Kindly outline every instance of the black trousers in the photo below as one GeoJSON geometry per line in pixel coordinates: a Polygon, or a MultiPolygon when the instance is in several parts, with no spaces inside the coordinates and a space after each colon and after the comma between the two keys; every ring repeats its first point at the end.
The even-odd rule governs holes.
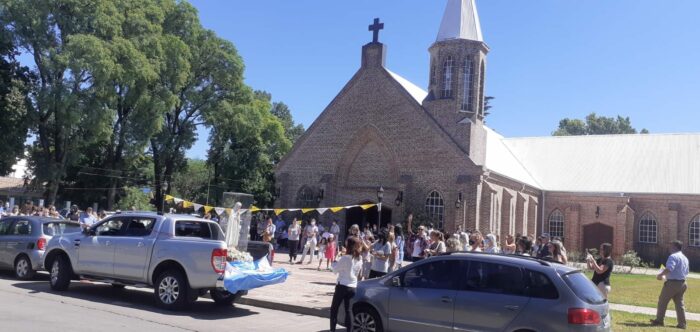
{"type": "Polygon", "coordinates": [[[352,312],[350,306],[350,300],[355,294],[355,288],[348,287],[343,285],[337,284],[335,290],[332,300],[330,319],[330,331],[336,331],[337,318],[338,312],[341,302],[343,302],[345,309],[345,326],[348,332],[352,330],[351,324],[352,320],[352,312]]]}
{"type": "Polygon", "coordinates": [[[299,241],[297,240],[288,240],[288,244],[290,260],[295,261],[296,261],[297,258],[298,246],[299,241]]]}
{"type": "Polygon", "coordinates": [[[386,272],[382,272],[371,270],[370,271],[368,278],[370,279],[382,277],[387,274],[386,272]]]}

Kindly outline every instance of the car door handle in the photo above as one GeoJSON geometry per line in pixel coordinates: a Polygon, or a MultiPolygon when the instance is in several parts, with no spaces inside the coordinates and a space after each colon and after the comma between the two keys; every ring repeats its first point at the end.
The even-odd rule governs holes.
{"type": "Polygon", "coordinates": [[[144,243],[142,242],[138,242],[137,247],[140,247],[138,248],[143,247],[144,247],[144,243]]]}
{"type": "Polygon", "coordinates": [[[504,308],[511,311],[516,311],[520,309],[520,307],[516,305],[506,305],[504,308]]]}
{"type": "Polygon", "coordinates": [[[441,298],[441,302],[446,303],[452,303],[453,301],[451,297],[445,296],[441,298]]]}
{"type": "Polygon", "coordinates": [[[75,247],[79,247],[81,243],[82,242],[78,239],[74,240],[74,245],[75,247]]]}
{"type": "Polygon", "coordinates": [[[111,242],[110,241],[106,241],[105,244],[105,246],[110,246],[111,244],[111,242]]]}

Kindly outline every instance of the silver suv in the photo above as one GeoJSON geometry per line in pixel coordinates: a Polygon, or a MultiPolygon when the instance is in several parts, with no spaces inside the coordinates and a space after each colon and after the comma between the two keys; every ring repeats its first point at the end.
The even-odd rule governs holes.
{"type": "Polygon", "coordinates": [[[80,227],[78,223],[74,222],[55,219],[33,216],[13,216],[0,219],[0,268],[11,268],[15,271],[15,275],[18,279],[27,280],[33,278],[36,271],[43,268],[43,257],[47,243],[52,237],[66,233],[73,233],[80,232],[80,227]]]}
{"type": "Polygon", "coordinates": [[[581,271],[559,264],[522,256],[510,256],[475,253],[452,253],[454,254],[429,258],[403,268],[384,277],[359,283],[352,305],[353,313],[353,331],[373,332],[390,331],[518,331],[610,331],[610,320],[608,303],[596,287],[581,271]]]}

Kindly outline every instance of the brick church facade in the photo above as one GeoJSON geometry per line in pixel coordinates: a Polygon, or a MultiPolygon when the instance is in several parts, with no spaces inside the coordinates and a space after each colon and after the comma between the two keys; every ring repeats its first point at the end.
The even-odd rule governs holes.
{"type": "MultiPolygon", "coordinates": [[[[362,47],[361,67],[278,165],[276,172],[277,207],[326,207],[378,202],[378,188],[383,188],[382,211],[354,209],[317,216],[323,221],[335,219],[346,228],[353,224],[376,223],[381,216],[381,224],[404,222],[408,213],[414,213],[417,221],[429,222],[448,232],[463,229],[498,234],[549,234],[561,237],[570,252],[596,247],[603,242],[612,242],[617,258],[628,250],[635,250],[646,260],[660,264],[667,254],[669,242],[678,238],[689,246],[686,252],[695,268],[700,265],[700,206],[700,134],[579,136],[569,137],[505,138],[484,124],[484,92],[488,47],[484,41],[474,0],[449,0],[436,41],[430,48],[430,79],[427,92],[386,68],[387,48],[376,39],[362,47]]],[[[380,29],[377,22],[370,28],[380,29]]]]}

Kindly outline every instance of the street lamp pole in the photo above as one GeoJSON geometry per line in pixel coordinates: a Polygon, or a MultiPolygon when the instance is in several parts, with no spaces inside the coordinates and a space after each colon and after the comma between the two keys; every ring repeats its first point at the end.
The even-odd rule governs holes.
{"type": "Polygon", "coordinates": [[[381,218],[382,202],[384,194],[384,190],[382,186],[381,185],[377,192],[378,203],[377,208],[378,206],[378,229],[381,229],[382,227],[381,218]]]}

